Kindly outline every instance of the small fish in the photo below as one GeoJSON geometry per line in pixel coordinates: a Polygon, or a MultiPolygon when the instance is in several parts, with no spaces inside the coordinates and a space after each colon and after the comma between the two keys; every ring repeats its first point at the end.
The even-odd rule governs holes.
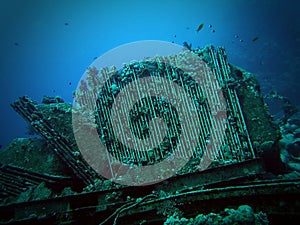
{"type": "Polygon", "coordinates": [[[66,22],[65,21],[64,25],[67,26],[70,24],[66,22]]]}
{"type": "Polygon", "coordinates": [[[212,32],[215,33],[215,30],[213,28],[212,32]]]}
{"type": "Polygon", "coordinates": [[[244,40],[242,39],[240,39],[240,42],[244,42],[244,40]]]}
{"type": "Polygon", "coordinates": [[[239,38],[239,35],[235,35],[235,38],[239,38]]]}
{"type": "Polygon", "coordinates": [[[251,40],[254,42],[258,40],[260,38],[256,36],[256,37],[251,40]]]}
{"type": "Polygon", "coordinates": [[[212,28],[212,25],[209,25],[209,28],[212,28]]]}
{"type": "Polygon", "coordinates": [[[14,43],[15,46],[19,46],[19,43],[17,42],[14,43]]]}
{"type": "Polygon", "coordinates": [[[199,25],[196,31],[197,32],[198,32],[203,28],[204,24],[203,23],[199,25]]]}
{"type": "Polygon", "coordinates": [[[73,83],[69,82],[69,86],[70,85],[73,83]]]}
{"type": "Polygon", "coordinates": [[[0,148],[1,150],[2,146],[0,143],[0,148]]]}
{"type": "Polygon", "coordinates": [[[174,38],[176,38],[177,37],[175,33],[174,38]]]}

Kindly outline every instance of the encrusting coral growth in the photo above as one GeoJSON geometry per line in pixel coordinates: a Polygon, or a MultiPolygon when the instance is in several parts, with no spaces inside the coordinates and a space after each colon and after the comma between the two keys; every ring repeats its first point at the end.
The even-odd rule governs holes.
{"type": "Polygon", "coordinates": [[[227,208],[223,211],[219,213],[211,213],[206,215],[200,214],[193,218],[188,219],[183,217],[171,216],[164,222],[164,225],[233,225],[231,224],[240,225],[265,225],[269,224],[266,214],[261,212],[255,214],[251,207],[247,205],[240,205],[237,210],[227,208]]]}

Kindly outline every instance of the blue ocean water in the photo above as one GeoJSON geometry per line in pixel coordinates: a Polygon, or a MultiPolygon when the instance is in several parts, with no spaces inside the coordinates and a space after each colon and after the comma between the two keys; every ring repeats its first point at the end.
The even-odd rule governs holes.
{"type": "Polygon", "coordinates": [[[0,45],[0,96],[1,100],[0,109],[1,114],[0,121],[1,126],[0,144],[3,149],[13,138],[26,136],[27,127],[25,122],[9,105],[20,96],[27,95],[36,100],[40,100],[45,95],[55,96],[59,95],[66,101],[72,102],[72,92],[77,88],[77,83],[88,66],[93,62],[94,58],[99,56],[111,49],[126,43],[143,40],[161,40],[181,44],[185,41],[195,47],[203,47],[208,44],[225,47],[229,58],[230,62],[255,74],[260,82],[264,93],[268,92],[273,89],[286,96],[296,105],[300,105],[300,101],[298,96],[300,79],[300,22],[299,13],[300,5],[298,1],[267,0],[164,0],[140,1],[136,0],[92,1],[57,0],[53,1],[41,0],[1,0],[0,5],[0,30],[1,34],[0,45]],[[199,32],[195,31],[201,23],[203,27],[199,32]]]}

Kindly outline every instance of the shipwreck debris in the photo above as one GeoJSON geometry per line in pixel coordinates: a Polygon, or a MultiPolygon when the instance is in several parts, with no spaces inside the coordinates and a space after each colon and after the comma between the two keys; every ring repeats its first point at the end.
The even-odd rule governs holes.
{"type": "MultiPolygon", "coordinates": [[[[70,128],[63,125],[62,121],[71,123],[71,105],[50,100],[49,104],[38,104],[28,97],[21,97],[11,105],[35,130],[43,139],[42,141],[68,170],[65,176],[52,176],[5,163],[0,166],[0,194],[6,197],[17,197],[26,192],[43,192],[45,196],[30,197],[22,202],[9,201],[0,206],[0,223],[9,224],[23,223],[38,224],[42,222],[49,223],[81,224],[86,223],[93,224],[117,222],[121,224],[139,224],[145,221],[155,224],[165,222],[168,212],[181,212],[189,218],[196,216],[200,213],[204,215],[216,210],[220,211],[230,206],[237,208],[241,205],[250,205],[255,212],[262,211],[272,216],[281,216],[285,213],[299,218],[299,178],[287,179],[276,177],[264,157],[265,151],[279,157],[279,143],[280,135],[279,128],[271,121],[262,98],[257,80],[253,75],[232,65],[228,61],[224,48],[216,48],[209,46],[203,49],[194,49],[186,43],[190,49],[202,59],[213,72],[214,78],[218,80],[221,86],[220,90],[226,99],[227,115],[225,137],[221,148],[217,154],[211,156],[214,163],[206,170],[199,172],[198,161],[201,156],[201,150],[208,144],[210,117],[206,99],[187,75],[161,62],[179,61],[184,59],[157,57],[156,61],[147,58],[142,62],[135,62],[125,65],[119,72],[116,68],[97,70],[91,68],[88,79],[74,95],[78,99],[77,103],[84,105],[87,100],[86,95],[98,98],[96,126],[104,141],[111,143],[114,139],[105,132],[111,128],[101,126],[101,118],[107,118],[107,110],[122,87],[138,77],[151,76],[156,72],[180,84],[195,97],[203,130],[203,137],[199,139],[199,148],[186,166],[174,176],[160,183],[142,187],[115,185],[109,180],[103,180],[83,159],[70,133],[70,128]],[[96,84],[99,72],[104,75],[111,72],[113,78],[104,91],[95,93],[88,86],[96,84]],[[49,192],[58,187],[63,190],[61,195],[54,196],[49,192]],[[75,193],[72,187],[81,185],[79,193],[75,193]],[[166,210],[169,205],[173,210],[166,210]]],[[[169,142],[160,149],[141,155],[115,147],[111,153],[117,159],[132,165],[145,165],[159,161],[164,152],[173,146],[169,142]]],[[[146,101],[130,115],[138,120],[140,115],[149,115],[151,112],[146,101]]],[[[8,150],[29,151],[21,142],[17,142],[8,150]]],[[[153,97],[152,107],[161,102],[167,106],[167,102],[153,97]]],[[[136,129],[136,135],[147,135],[147,129],[136,129]]],[[[175,122],[176,117],[166,113],[166,117],[175,122]]],[[[249,207],[242,206],[239,210],[251,211],[249,207]]],[[[298,138],[300,131],[295,132],[294,136],[298,138]]],[[[29,148],[33,155],[34,149],[29,148]]],[[[32,140],[33,144],[38,140],[32,140]]],[[[223,112],[218,116],[222,117],[223,112]]]]}
{"type": "Polygon", "coordinates": [[[42,113],[38,111],[37,107],[37,103],[30,99],[29,97],[23,96],[13,103],[12,106],[27,122],[31,124],[35,131],[42,137],[46,140],[48,144],[52,146],[53,151],[68,167],[72,171],[74,176],[85,185],[93,184],[94,180],[98,177],[97,176],[96,172],[79,157],[71,153],[75,152],[79,152],[73,144],[72,144],[58,132],[56,131],[48,121],[48,119],[44,117],[42,113]]]}

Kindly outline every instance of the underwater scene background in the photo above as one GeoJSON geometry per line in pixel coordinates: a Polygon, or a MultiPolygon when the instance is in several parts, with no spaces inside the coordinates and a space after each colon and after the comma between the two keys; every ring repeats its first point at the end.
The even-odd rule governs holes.
{"type": "Polygon", "coordinates": [[[176,43],[181,45],[185,42],[192,43],[192,47],[203,47],[208,44],[225,47],[231,63],[256,74],[264,94],[274,90],[287,97],[296,105],[300,104],[298,96],[299,70],[299,2],[295,1],[269,0],[258,1],[229,0],[211,1],[205,0],[195,1],[191,0],[183,1],[74,1],[7,1],[3,0],[1,4],[1,64],[0,68],[1,114],[1,132],[0,143],[4,148],[13,138],[24,136],[27,130],[25,122],[17,115],[9,105],[19,96],[28,95],[39,101],[45,95],[54,96],[58,95],[68,102],[72,102],[72,92],[76,89],[78,81],[86,69],[93,61],[97,57],[109,50],[125,43],[142,40],[162,40],[176,43]],[[203,28],[196,33],[198,26],[203,23],[203,28]]]}
{"type": "Polygon", "coordinates": [[[1,0],[0,5],[0,102],[0,224],[249,224],[296,224],[300,217],[300,103],[298,86],[300,82],[300,3],[296,1],[268,0],[154,0],[150,1],[124,0],[106,1],[100,0],[76,1],[1,0]]]}

